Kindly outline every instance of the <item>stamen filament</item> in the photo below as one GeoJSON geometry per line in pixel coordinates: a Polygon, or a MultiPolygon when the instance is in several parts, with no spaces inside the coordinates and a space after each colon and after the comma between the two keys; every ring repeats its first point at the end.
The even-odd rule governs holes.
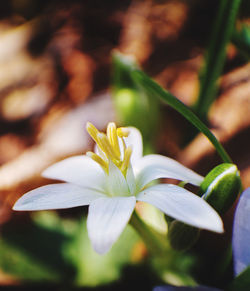
{"type": "Polygon", "coordinates": [[[120,158],[120,151],[118,139],[117,135],[117,131],[115,123],[111,122],[113,123],[109,123],[107,129],[107,135],[111,145],[112,145],[115,152],[118,157],[120,158]]]}
{"type": "Polygon", "coordinates": [[[96,162],[103,168],[106,173],[108,173],[108,163],[103,160],[100,156],[90,151],[89,151],[85,154],[88,156],[96,162]]]}
{"type": "Polygon", "coordinates": [[[123,162],[121,166],[121,170],[124,174],[124,172],[126,173],[130,160],[130,159],[132,152],[132,147],[130,146],[128,147],[127,147],[124,154],[124,158],[123,162]]]}
{"type": "Polygon", "coordinates": [[[118,158],[110,143],[107,136],[103,133],[98,133],[97,136],[98,142],[97,142],[100,147],[105,154],[106,154],[108,158],[111,158],[111,160],[119,160],[119,156],[118,158]]]}
{"type": "Polygon", "coordinates": [[[121,140],[123,145],[123,153],[125,157],[125,153],[127,146],[126,148],[126,144],[124,139],[122,136],[121,140]]]}

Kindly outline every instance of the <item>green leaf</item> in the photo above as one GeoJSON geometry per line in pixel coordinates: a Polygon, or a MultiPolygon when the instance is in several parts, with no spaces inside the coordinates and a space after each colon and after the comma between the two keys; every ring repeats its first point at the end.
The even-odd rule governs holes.
{"type": "Polygon", "coordinates": [[[208,50],[205,57],[205,63],[200,74],[200,90],[196,105],[194,107],[195,111],[202,120],[206,120],[208,111],[216,96],[218,84],[217,83],[218,79],[221,74],[224,64],[226,56],[226,47],[230,40],[234,27],[235,21],[240,4],[241,0],[220,0],[219,8],[218,13],[215,20],[213,29],[209,45],[208,50]]]}
{"type": "Polygon", "coordinates": [[[250,266],[249,266],[233,280],[231,284],[225,289],[228,291],[244,291],[249,290],[250,282],[250,266]]]}
{"type": "Polygon", "coordinates": [[[190,109],[174,96],[172,94],[165,90],[159,85],[146,75],[146,74],[139,70],[135,70],[131,72],[131,73],[136,83],[140,86],[142,90],[149,91],[151,94],[156,96],[169,105],[177,111],[184,117],[189,121],[201,132],[207,137],[214,146],[218,153],[221,157],[224,162],[232,163],[230,158],[222,146],[210,130],[206,126],[190,109]]]}
{"type": "Polygon", "coordinates": [[[136,85],[132,78],[130,74],[131,71],[139,68],[135,61],[133,57],[124,55],[118,52],[114,52],[112,56],[112,90],[114,91],[118,91],[121,89],[128,88],[133,90],[134,88],[136,91],[136,85]]]}

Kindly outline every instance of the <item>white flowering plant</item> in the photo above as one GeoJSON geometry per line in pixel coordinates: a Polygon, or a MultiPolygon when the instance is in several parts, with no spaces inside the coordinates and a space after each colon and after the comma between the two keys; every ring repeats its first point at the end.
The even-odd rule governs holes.
{"type": "MultiPolygon", "coordinates": [[[[241,187],[239,172],[222,146],[205,124],[187,107],[171,94],[162,88],[145,74],[130,60],[119,54],[114,58],[117,63],[119,80],[125,79],[130,82],[131,88],[123,88],[123,84],[118,82],[113,89],[115,95],[119,97],[116,103],[120,117],[124,114],[123,123],[127,124],[133,114],[134,118],[133,126],[139,120],[138,125],[142,130],[145,140],[150,141],[154,138],[153,130],[156,126],[157,104],[153,102],[144,102],[148,96],[156,96],[178,111],[209,139],[224,162],[213,169],[204,177],[198,174],[171,158],[157,154],[150,154],[143,156],[143,141],[141,132],[135,127],[117,127],[113,121],[107,125],[106,133],[98,130],[92,123],[88,122],[86,126],[86,130],[95,142],[94,151],[81,155],[69,157],[47,168],[42,174],[46,178],[62,181],[59,183],[46,185],[30,191],[17,200],[12,209],[19,211],[29,211],[63,209],[84,206],[88,206],[87,224],[87,232],[93,250],[98,254],[108,256],[112,247],[121,235],[129,222],[137,231],[146,245],[148,251],[157,262],[158,267],[157,274],[166,282],[176,284],[176,277],[164,278],[166,274],[171,274],[171,269],[178,268],[173,272],[181,284],[194,284],[186,266],[179,266],[181,261],[187,258],[183,253],[179,256],[176,250],[181,251],[189,249],[197,240],[201,229],[221,234],[224,230],[221,217],[232,205],[237,197],[241,187]],[[149,204],[165,214],[168,227],[167,233],[161,234],[142,220],[136,209],[136,204],[142,202],[149,204]],[[123,103],[123,99],[129,97],[131,102],[138,94],[142,97],[140,102],[123,103]],[[197,187],[197,192],[193,193],[185,188],[185,184],[191,184],[197,187]],[[167,183],[161,178],[168,178],[178,180],[179,185],[167,183]],[[153,105],[154,111],[153,117],[147,118],[151,113],[149,104],[153,105]],[[137,109],[131,113],[127,105],[135,106],[137,109]],[[145,105],[139,108],[142,102],[145,105]]],[[[81,255],[77,260],[78,277],[81,272],[81,255]]],[[[231,251],[225,250],[229,256],[231,251]]]]}
{"type": "Polygon", "coordinates": [[[98,131],[92,123],[87,124],[87,130],[96,143],[95,152],[89,152],[85,155],[68,158],[51,166],[42,173],[44,177],[60,180],[66,183],[46,185],[31,191],[22,196],[14,205],[13,210],[42,210],[66,208],[89,205],[87,227],[90,240],[95,251],[101,254],[106,253],[117,239],[129,221],[134,210],[137,201],[143,201],[151,204],[173,218],[198,228],[210,230],[219,233],[223,232],[223,223],[216,211],[203,199],[180,186],[162,183],[153,186],[149,183],[160,178],[172,178],[199,186],[203,180],[201,176],[172,159],[159,155],[149,155],[143,156],[142,139],[140,132],[135,128],[117,128],[113,122],[108,124],[107,134],[98,131]]]}

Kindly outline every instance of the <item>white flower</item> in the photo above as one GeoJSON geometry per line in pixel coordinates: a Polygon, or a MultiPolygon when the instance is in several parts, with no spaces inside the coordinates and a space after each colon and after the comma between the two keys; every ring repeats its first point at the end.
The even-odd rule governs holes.
{"type": "Polygon", "coordinates": [[[147,185],[152,181],[159,178],[175,178],[198,186],[204,178],[172,159],[159,155],[149,155],[142,157],[142,140],[140,132],[135,128],[116,128],[115,123],[109,123],[107,130],[107,135],[98,131],[92,124],[88,123],[87,130],[96,143],[95,153],[89,152],[83,156],[75,156],[64,160],[53,165],[44,171],[43,176],[48,178],[57,179],[67,183],[47,185],[31,191],[22,196],[14,205],[13,210],[42,210],[68,208],[79,206],[89,205],[89,211],[87,221],[88,234],[95,251],[102,254],[107,252],[118,238],[128,222],[134,210],[136,201],[142,201],[152,204],[171,217],[196,227],[217,232],[223,232],[223,225],[218,213],[201,198],[181,187],[170,184],[147,185]]]}

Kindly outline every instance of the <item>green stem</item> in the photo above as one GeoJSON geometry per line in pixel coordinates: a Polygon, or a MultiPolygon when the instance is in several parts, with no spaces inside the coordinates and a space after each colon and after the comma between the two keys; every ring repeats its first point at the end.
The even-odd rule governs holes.
{"type": "Polygon", "coordinates": [[[142,239],[145,243],[149,251],[150,252],[156,255],[166,253],[168,246],[167,239],[161,234],[148,225],[139,217],[135,211],[134,212],[131,218],[130,223],[135,229],[138,232],[142,239]]]}
{"type": "Polygon", "coordinates": [[[146,75],[146,74],[139,70],[132,71],[132,75],[137,83],[143,88],[150,92],[153,96],[157,96],[177,111],[189,121],[200,131],[207,137],[214,146],[220,156],[225,163],[232,163],[231,159],[221,144],[207,127],[188,107],[175,97],[167,91],[165,90],[159,85],[146,75]]]}
{"type": "Polygon", "coordinates": [[[218,79],[221,74],[225,60],[226,56],[226,47],[230,40],[234,27],[236,17],[241,0],[221,0],[219,6],[218,13],[216,17],[212,33],[208,50],[205,59],[205,64],[201,72],[200,77],[200,91],[198,99],[195,108],[196,112],[202,120],[206,120],[209,109],[211,105],[216,97],[217,87],[217,83],[218,79]]]}
{"type": "Polygon", "coordinates": [[[216,268],[214,274],[217,279],[218,280],[219,280],[225,276],[226,272],[228,269],[230,265],[233,258],[232,250],[232,246],[230,242],[228,246],[227,245],[222,256],[217,267],[216,268]]]}

